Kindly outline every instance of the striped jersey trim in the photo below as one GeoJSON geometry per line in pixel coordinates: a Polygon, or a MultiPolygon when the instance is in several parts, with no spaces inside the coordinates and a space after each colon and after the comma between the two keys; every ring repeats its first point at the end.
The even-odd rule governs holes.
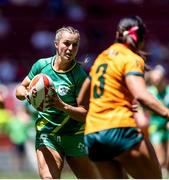
{"type": "Polygon", "coordinates": [[[144,74],[139,72],[133,71],[134,72],[128,72],[125,76],[132,75],[141,76],[139,77],[144,77],[144,74]]]}
{"type": "Polygon", "coordinates": [[[48,122],[48,120],[47,120],[43,118],[43,120],[42,118],[39,122],[38,120],[37,127],[38,132],[39,131],[45,127],[48,122]]]}
{"type": "Polygon", "coordinates": [[[67,116],[60,125],[61,126],[58,126],[50,133],[51,135],[57,133],[63,126],[63,125],[67,123],[70,118],[70,116],[67,116]]]}

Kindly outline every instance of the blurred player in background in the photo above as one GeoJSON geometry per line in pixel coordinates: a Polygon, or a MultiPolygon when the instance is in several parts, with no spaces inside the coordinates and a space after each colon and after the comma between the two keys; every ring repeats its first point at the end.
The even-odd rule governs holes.
{"type": "Polygon", "coordinates": [[[90,71],[90,78],[87,78],[84,83],[81,91],[79,95],[79,99],[85,97],[85,101],[90,88],[90,99],[89,110],[87,114],[85,132],[85,142],[88,148],[88,152],[90,159],[94,161],[98,168],[105,172],[103,178],[113,179],[115,173],[112,167],[112,160],[119,162],[132,178],[155,178],[159,179],[162,178],[160,166],[154,150],[150,142],[144,136],[141,130],[137,126],[136,122],[133,116],[132,105],[134,99],[140,103],[145,105],[153,111],[166,118],[169,118],[169,109],[163,105],[148,92],[144,78],[144,69],[145,65],[141,50],[143,48],[145,35],[145,25],[141,18],[137,16],[123,18],[118,25],[116,35],[116,42],[107,49],[102,52],[96,59],[90,71]]]}
{"type": "Polygon", "coordinates": [[[6,86],[2,85],[4,86],[0,87],[0,134],[6,134],[7,128],[6,130],[7,125],[10,120],[10,119],[13,115],[13,112],[6,107],[6,96],[4,92],[5,90],[6,92],[6,86]]]}
{"type": "MultiPolygon", "coordinates": [[[[149,112],[150,117],[149,122],[149,131],[150,139],[158,156],[159,161],[162,168],[163,176],[167,177],[169,165],[169,129],[168,124],[169,124],[167,119],[161,116],[154,112],[149,112]]],[[[159,101],[169,108],[169,86],[165,77],[166,73],[164,67],[161,65],[156,65],[154,69],[149,72],[150,82],[151,80],[151,86],[148,87],[149,92],[153,94],[159,101]]]]}
{"type": "Polygon", "coordinates": [[[40,73],[48,74],[54,82],[55,89],[58,96],[53,97],[52,101],[57,101],[57,97],[67,104],[62,103],[62,107],[60,104],[50,108],[44,112],[40,112],[37,120],[36,121],[36,149],[39,171],[40,177],[44,179],[56,179],[60,178],[61,173],[64,163],[64,159],[65,157],[72,170],[77,178],[85,179],[99,178],[95,167],[88,157],[86,151],[84,143],[84,121],[86,114],[86,109],[82,107],[78,107],[77,100],[78,94],[82,84],[87,76],[86,72],[81,67],[76,61],[75,58],[78,50],[80,39],[79,31],[71,27],[64,27],[57,30],[55,38],[56,55],[52,57],[40,59],[33,65],[28,75],[16,89],[16,97],[21,100],[24,100],[27,94],[27,90],[30,83],[34,76],[40,73]]]}
{"type": "Polygon", "coordinates": [[[25,106],[18,108],[17,110],[13,115],[8,122],[6,126],[8,137],[9,135],[10,140],[13,145],[13,164],[15,164],[15,166],[13,167],[15,171],[27,171],[29,168],[29,166],[26,155],[26,141],[27,141],[29,137],[28,133],[30,128],[31,128],[32,120],[30,116],[26,111],[25,106]]]}

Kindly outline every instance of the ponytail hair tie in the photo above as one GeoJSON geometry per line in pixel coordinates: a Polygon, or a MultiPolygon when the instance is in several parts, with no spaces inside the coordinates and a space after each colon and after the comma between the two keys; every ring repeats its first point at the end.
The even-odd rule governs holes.
{"type": "Polygon", "coordinates": [[[136,33],[136,31],[140,28],[137,26],[132,26],[134,27],[130,27],[132,28],[128,30],[123,32],[123,36],[124,36],[128,35],[132,37],[132,38],[136,43],[138,41],[138,37],[136,33]]]}

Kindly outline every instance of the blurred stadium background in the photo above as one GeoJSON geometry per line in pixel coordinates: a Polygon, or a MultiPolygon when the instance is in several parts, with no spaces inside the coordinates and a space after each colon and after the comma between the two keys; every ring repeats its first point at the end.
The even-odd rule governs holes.
{"type": "MultiPolygon", "coordinates": [[[[23,108],[21,103],[16,100],[14,95],[16,85],[25,77],[33,63],[38,59],[43,57],[52,56],[55,52],[54,42],[55,31],[60,27],[70,25],[78,29],[81,35],[81,42],[77,60],[82,61],[87,57],[89,62],[83,67],[88,72],[97,54],[107,47],[114,41],[115,27],[119,19],[127,15],[138,15],[142,17],[146,23],[148,28],[148,32],[147,41],[145,49],[149,52],[147,63],[152,67],[158,64],[163,64],[167,72],[167,78],[169,78],[169,22],[169,0],[80,0],[0,0],[0,86],[0,93],[5,94],[5,104],[8,110],[15,115],[23,108]]],[[[18,161],[14,146],[17,146],[11,139],[9,131],[4,128],[9,120],[8,113],[2,110],[0,113],[0,178],[5,179],[24,179],[39,178],[37,174],[36,158],[34,152],[34,131],[33,126],[29,126],[27,139],[24,139],[23,143],[25,147],[24,158],[18,161]],[[20,168],[17,163],[22,163],[20,168]]],[[[75,178],[66,163],[65,165],[62,178],[75,178]]],[[[21,135],[14,135],[17,139],[21,135]]]]}

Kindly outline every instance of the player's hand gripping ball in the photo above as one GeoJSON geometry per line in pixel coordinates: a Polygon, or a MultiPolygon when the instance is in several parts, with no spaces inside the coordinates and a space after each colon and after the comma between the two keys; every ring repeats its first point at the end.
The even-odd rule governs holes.
{"type": "Polygon", "coordinates": [[[30,104],[36,109],[39,111],[44,111],[48,108],[48,104],[46,104],[46,99],[53,96],[54,92],[54,86],[53,82],[51,78],[45,74],[38,74],[32,79],[28,88],[28,92],[27,99],[30,104]]]}

